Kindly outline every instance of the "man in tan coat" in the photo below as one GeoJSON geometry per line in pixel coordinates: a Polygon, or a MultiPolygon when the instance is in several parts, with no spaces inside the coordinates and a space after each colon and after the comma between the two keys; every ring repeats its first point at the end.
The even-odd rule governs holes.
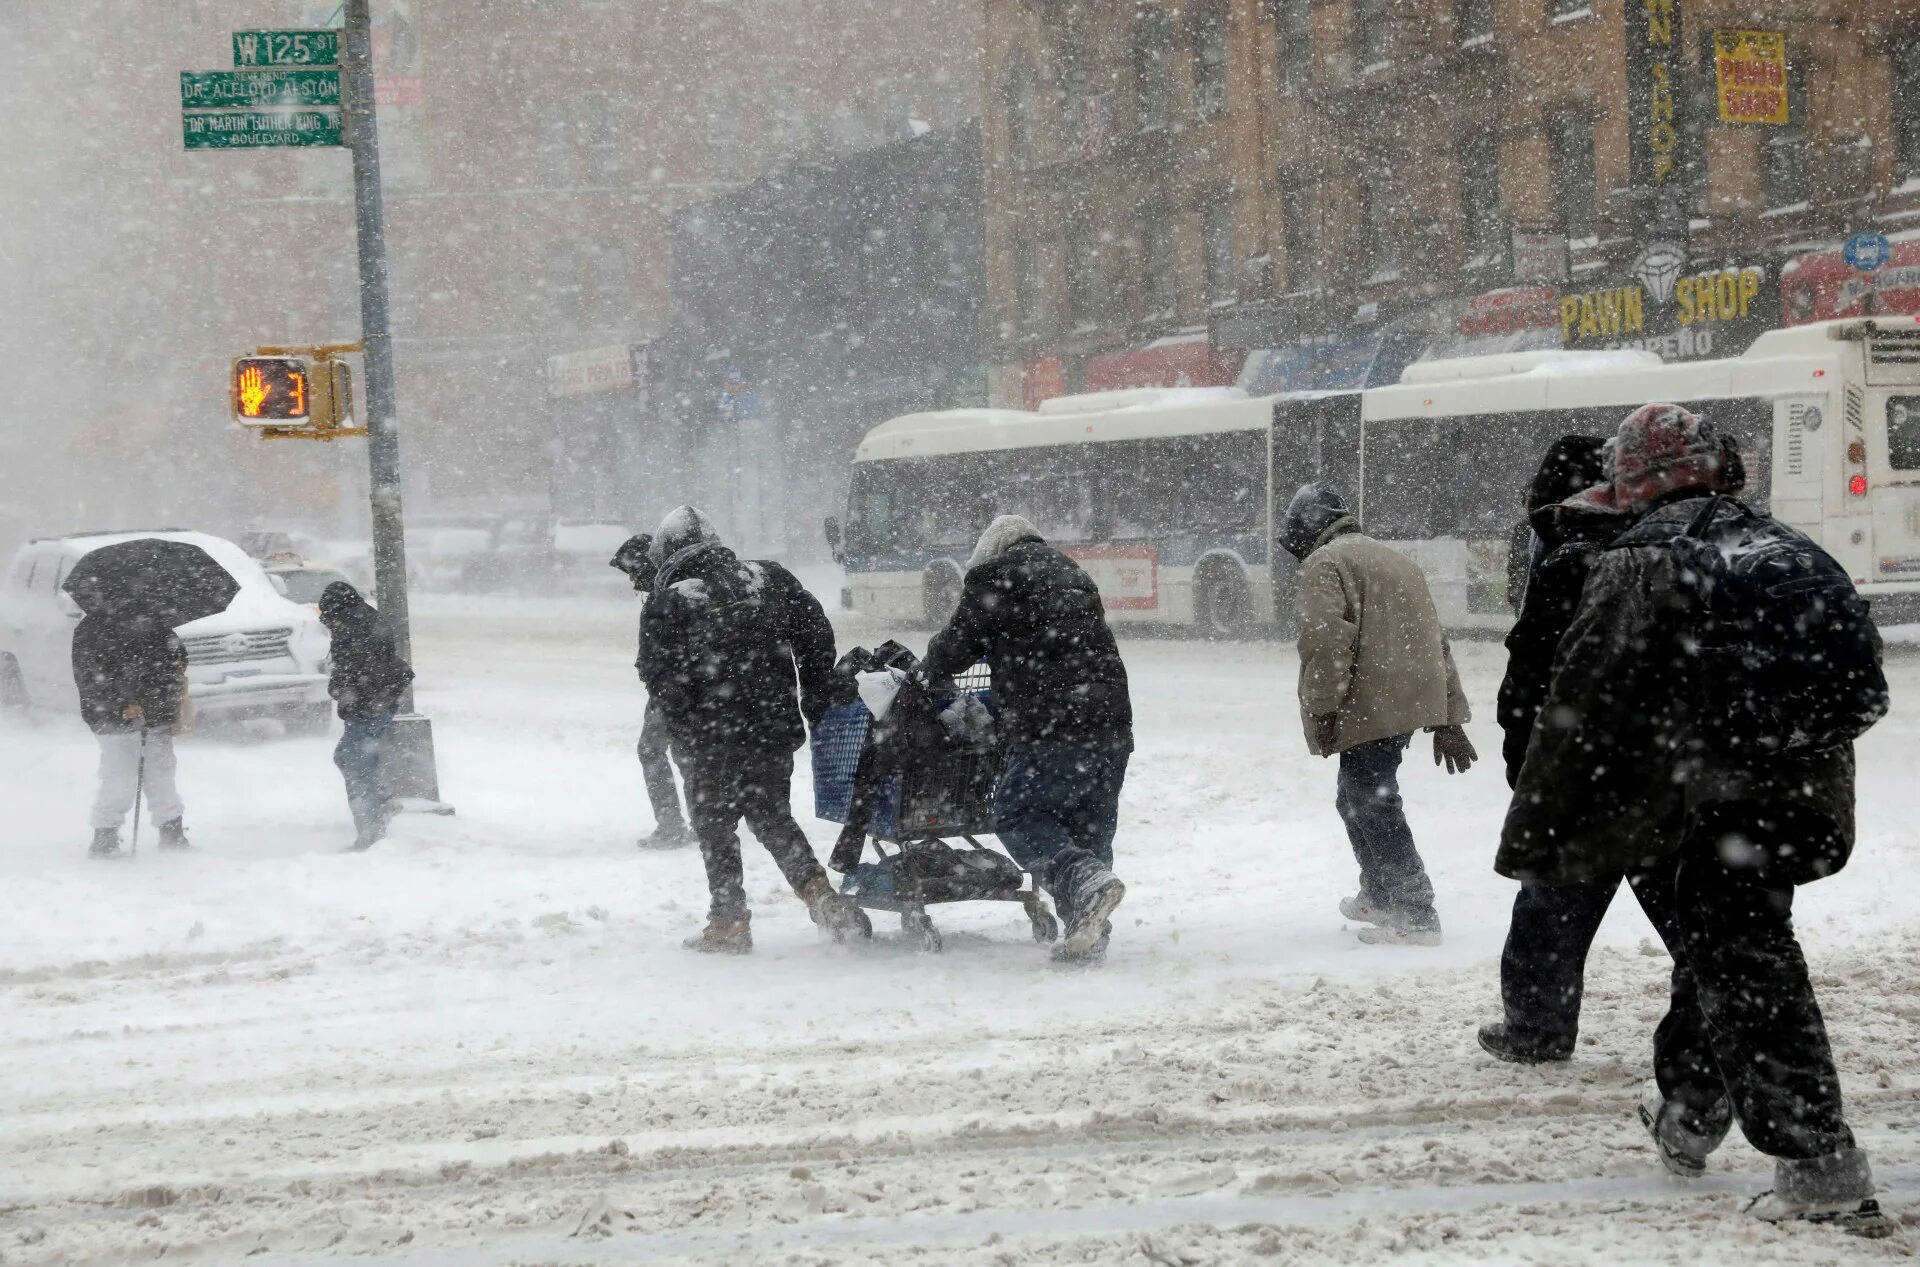
{"type": "Polygon", "coordinates": [[[1361,892],[1339,903],[1344,917],[1369,925],[1359,937],[1372,944],[1438,945],[1441,934],[1431,885],[1406,820],[1397,782],[1397,770],[1415,729],[1433,731],[1435,761],[1454,773],[1466,771],[1477,757],[1461,726],[1471,717],[1424,574],[1414,562],[1365,535],[1337,492],[1311,483],[1293,497],[1280,533],[1282,545],[1302,561],[1299,583],[1300,705],[1310,752],[1340,758],[1336,804],[1361,870],[1361,892]]]}

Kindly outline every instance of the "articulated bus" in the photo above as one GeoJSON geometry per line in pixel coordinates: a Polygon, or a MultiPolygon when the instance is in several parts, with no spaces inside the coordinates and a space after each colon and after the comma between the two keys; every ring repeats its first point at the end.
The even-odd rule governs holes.
{"type": "Polygon", "coordinates": [[[1738,437],[1749,475],[1745,498],[1808,533],[1846,567],[1884,620],[1920,615],[1920,321],[1858,318],[1767,332],[1741,357],[1668,366],[1646,352],[1537,353],[1414,363],[1394,386],[1251,399],[1235,389],[1147,390],[1055,398],[1035,412],[977,410],[911,415],[875,427],[855,454],[846,522],[829,524],[856,610],[899,622],[940,623],[955,605],[974,538],[995,513],[1021,513],[1095,576],[1113,620],[1189,626],[1220,636],[1291,624],[1295,562],[1274,544],[1276,521],[1295,487],[1314,478],[1332,483],[1351,499],[1366,531],[1421,562],[1447,627],[1498,629],[1511,622],[1507,561],[1527,488],[1547,444],[1564,433],[1609,435],[1635,406],[1669,400],[1701,412],[1738,437]]]}

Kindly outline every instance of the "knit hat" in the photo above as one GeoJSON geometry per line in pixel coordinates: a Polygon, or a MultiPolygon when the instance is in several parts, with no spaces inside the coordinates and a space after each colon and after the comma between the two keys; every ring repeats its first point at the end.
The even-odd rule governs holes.
{"type": "Polygon", "coordinates": [[[1700,416],[1672,403],[1642,405],[1624,420],[1606,452],[1606,465],[1611,484],[1611,506],[1629,513],[1639,514],[1668,494],[1683,490],[1714,491],[1728,489],[1740,469],[1734,444],[1700,416]]]}

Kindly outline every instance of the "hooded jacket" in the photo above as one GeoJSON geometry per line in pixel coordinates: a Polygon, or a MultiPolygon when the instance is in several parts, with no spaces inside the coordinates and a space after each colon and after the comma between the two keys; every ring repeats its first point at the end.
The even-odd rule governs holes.
{"type": "Polygon", "coordinates": [[[87,615],[74,627],[71,652],[72,667],[83,718],[94,734],[124,734],[146,729],[171,731],[179,722],[181,702],[187,690],[187,651],[173,630],[163,627],[145,628],[87,615]],[[134,705],[142,709],[142,719],[128,720],[123,714],[134,705]]]}
{"type": "Polygon", "coordinates": [[[1423,572],[1413,561],[1360,532],[1351,517],[1339,517],[1321,531],[1303,563],[1299,581],[1299,704],[1309,751],[1328,756],[1366,742],[1406,734],[1419,729],[1466,723],[1471,715],[1423,572]],[[1324,743],[1313,719],[1331,714],[1335,719],[1331,743],[1324,743]]]}
{"type": "Polygon", "coordinates": [[[398,653],[392,633],[379,613],[351,586],[337,581],[323,591],[319,605],[320,617],[332,636],[329,691],[341,720],[365,720],[394,714],[415,674],[398,653]]]}
{"type": "Polygon", "coordinates": [[[766,561],[743,562],[718,540],[710,522],[696,509],[684,507],[667,516],[653,542],[660,569],[643,612],[638,667],[653,706],[659,707],[678,751],[704,752],[791,753],[806,740],[802,721],[814,726],[831,701],[835,655],[834,633],[820,604],[785,567],[766,561]]]}
{"type": "Polygon", "coordinates": [[[1854,760],[1851,745],[1814,753],[1736,756],[1719,750],[1696,723],[1698,658],[1691,645],[1694,629],[1672,546],[1700,509],[1700,492],[1658,505],[1592,557],[1577,610],[1559,646],[1502,833],[1496,870],[1511,878],[1561,883],[1618,874],[1672,853],[1703,815],[1732,805],[1783,845],[1763,861],[1783,882],[1799,882],[1838,870],[1850,855],[1854,832],[1854,760]]]}
{"type": "Polygon", "coordinates": [[[1096,584],[1080,565],[1047,543],[1031,523],[1017,516],[1000,516],[984,531],[971,558],[959,606],[945,628],[930,640],[924,667],[935,678],[959,674],[983,657],[989,664],[1002,734],[1012,746],[1132,747],[1132,716],[1128,678],[1096,584]]]}

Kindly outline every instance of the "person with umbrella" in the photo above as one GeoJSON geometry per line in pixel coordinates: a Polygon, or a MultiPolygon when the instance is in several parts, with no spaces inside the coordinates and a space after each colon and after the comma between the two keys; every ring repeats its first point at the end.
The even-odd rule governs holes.
{"type": "Polygon", "coordinates": [[[192,543],[142,538],[108,545],[89,553],[76,565],[63,587],[84,614],[73,633],[72,666],[83,717],[100,745],[99,785],[93,809],[90,857],[105,858],[121,854],[120,826],[145,792],[163,850],[187,849],[183,802],[177,787],[173,735],[186,718],[187,655],[174,627],[224,610],[238,590],[238,583],[210,556],[192,543]]]}

